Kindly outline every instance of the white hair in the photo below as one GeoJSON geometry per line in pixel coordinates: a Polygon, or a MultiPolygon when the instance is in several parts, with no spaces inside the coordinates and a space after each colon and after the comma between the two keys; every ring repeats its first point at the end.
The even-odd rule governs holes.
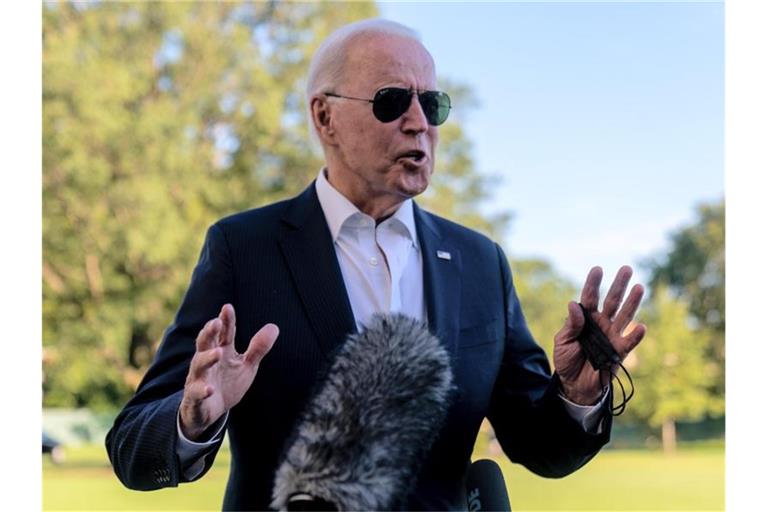
{"type": "Polygon", "coordinates": [[[420,42],[420,38],[417,32],[410,28],[396,22],[379,18],[372,18],[359,21],[341,27],[328,36],[315,52],[310,63],[306,90],[307,100],[314,94],[320,91],[333,88],[342,77],[348,45],[362,36],[373,34],[389,34],[409,38],[420,42]]]}
{"type": "Polygon", "coordinates": [[[312,136],[316,136],[312,120],[311,99],[313,95],[335,89],[342,79],[349,45],[360,38],[375,34],[386,34],[404,37],[421,42],[421,38],[415,30],[396,22],[380,18],[372,18],[355,22],[341,27],[330,34],[316,50],[310,63],[306,89],[306,103],[309,110],[309,131],[312,136]]]}

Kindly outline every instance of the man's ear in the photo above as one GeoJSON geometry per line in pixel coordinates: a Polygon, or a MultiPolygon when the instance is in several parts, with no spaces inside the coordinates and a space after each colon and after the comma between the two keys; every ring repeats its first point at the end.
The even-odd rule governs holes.
{"type": "Polygon", "coordinates": [[[335,131],[332,126],[330,105],[325,97],[315,96],[311,98],[310,110],[313,124],[320,140],[327,144],[335,144],[335,131]]]}

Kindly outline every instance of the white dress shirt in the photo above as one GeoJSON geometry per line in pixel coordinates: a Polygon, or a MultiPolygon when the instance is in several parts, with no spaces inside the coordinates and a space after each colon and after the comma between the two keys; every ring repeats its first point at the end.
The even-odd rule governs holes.
{"type": "Polygon", "coordinates": [[[377,225],[375,219],[363,213],[329,183],[323,169],[316,180],[316,191],[330,231],[335,250],[358,330],[362,330],[375,312],[399,312],[419,320],[426,320],[426,313],[424,300],[422,259],[414,220],[413,201],[409,199],[403,202],[394,214],[377,225]]]}
{"type": "MultiPolygon", "coordinates": [[[[399,312],[420,320],[427,320],[424,298],[422,258],[414,221],[413,203],[411,199],[405,200],[394,214],[377,225],[373,218],[363,213],[327,181],[324,168],[319,174],[315,184],[317,195],[328,225],[358,330],[362,330],[375,312],[399,312]]],[[[178,442],[176,450],[186,478],[193,479],[204,469],[204,454],[219,441],[228,413],[219,420],[219,429],[209,442],[195,442],[185,439],[177,419],[178,442]]],[[[600,406],[608,395],[605,391],[598,405],[582,406],[571,402],[561,395],[568,412],[588,431],[599,433],[602,429],[600,406]]]]}

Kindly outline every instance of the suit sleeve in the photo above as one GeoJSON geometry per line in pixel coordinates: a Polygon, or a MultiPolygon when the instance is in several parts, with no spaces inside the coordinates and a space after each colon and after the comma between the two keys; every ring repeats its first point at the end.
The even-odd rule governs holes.
{"type": "Polygon", "coordinates": [[[506,257],[501,249],[497,246],[500,268],[502,277],[506,324],[504,356],[492,397],[488,416],[503,450],[512,461],[519,463],[540,476],[555,478],[570,474],[588,462],[609,440],[611,417],[607,407],[611,399],[605,401],[603,424],[600,434],[586,432],[577,421],[569,415],[559,394],[560,384],[557,374],[552,375],[546,354],[534,340],[528,328],[513,284],[511,272],[506,257]]]}
{"type": "MultiPolygon", "coordinates": [[[[195,342],[197,335],[207,321],[217,316],[222,306],[232,300],[233,280],[231,262],[224,232],[219,226],[214,225],[209,229],[189,286],[172,325],[168,329],[152,364],[141,382],[135,395],[118,415],[106,438],[106,448],[115,473],[126,487],[139,490],[149,490],[174,486],[186,480],[176,453],[176,445],[178,440],[176,419],[190,362],[195,352],[195,342]]],[[[205,468],[196,478],[201,477],[210,468],[221,441],[205,456],[205,468]]]]}

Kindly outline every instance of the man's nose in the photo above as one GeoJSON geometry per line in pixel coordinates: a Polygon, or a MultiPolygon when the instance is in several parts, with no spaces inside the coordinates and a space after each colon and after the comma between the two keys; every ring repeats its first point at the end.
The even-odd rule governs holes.
{"type": "Polygon", "coordinates": [[[408,110],[403,114],[401,128],[405,133],[421,133],[426,131],[429,127],[428,121],[419,101],[417,93],[413,91],[408,110]]]}

